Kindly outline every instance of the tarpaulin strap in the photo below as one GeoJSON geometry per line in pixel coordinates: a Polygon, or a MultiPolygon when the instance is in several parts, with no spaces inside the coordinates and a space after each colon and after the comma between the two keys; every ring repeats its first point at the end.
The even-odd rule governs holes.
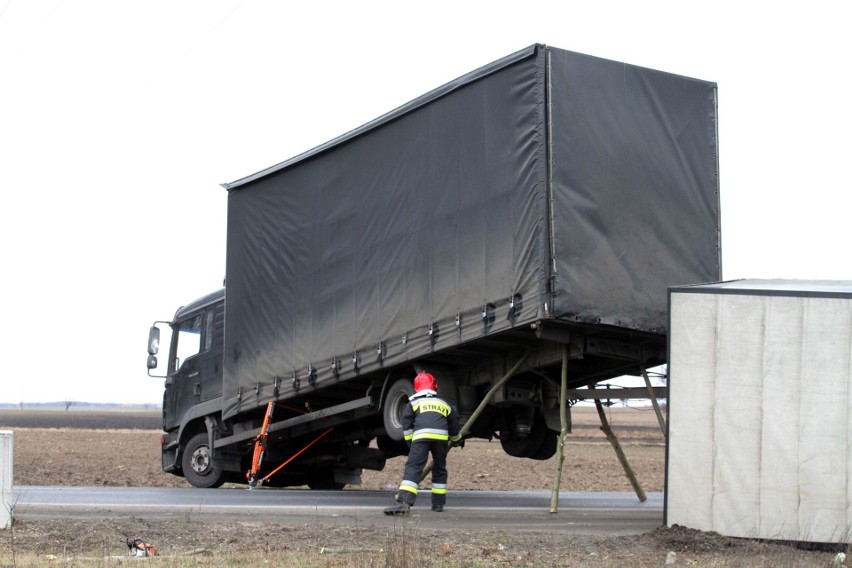
{"type": "Polygon", "coordinates": [[[257,482],[257,478],[262,460],[264,451],[266,447],[268,428],[272,418],[274,407],[274,402],[269,401],[266,413],[260,432],[255,440],[254,450],[251,468],[247,474],[247,477],[250,488],[256,487],[257,482]]]}
{"type": "Polygon", "coordinates": [[[275,474],[312,446],[322,438],[331,432],[335,427],[330,427],[300,450],[262,479],[262,481],[266,481],[275,474]]]}

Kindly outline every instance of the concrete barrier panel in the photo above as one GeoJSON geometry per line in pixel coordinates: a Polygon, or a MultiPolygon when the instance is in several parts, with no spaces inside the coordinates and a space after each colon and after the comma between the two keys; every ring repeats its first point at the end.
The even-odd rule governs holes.
{"type": "Polygon", "coordinates": [[[6,430],[0,430],[0,528],[4,529],[11,526],[12,514],[13,462],[13,432],[6,430]]]}
{"type": "Polygon", "coordinates": [[[665,523],[737,537],[804,542],[847,543],[852,532],[852,296],[852,281],[743,280],[670,288],[669,405],[665,523]]]}

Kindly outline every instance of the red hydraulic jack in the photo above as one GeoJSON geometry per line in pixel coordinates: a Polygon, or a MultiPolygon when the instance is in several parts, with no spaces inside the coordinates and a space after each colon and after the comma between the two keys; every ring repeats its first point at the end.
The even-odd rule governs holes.
{"type": "MultiPolygon", "coordinates": [[[[260,432],[255,440],[255,445],[252,463],[252,466],[247,475],[249,490],[255,489],[258,483],[258,478],[259,472],[266,446],[268,434],[268,428],[272,418],[274,403],[270,401],[260,432]]],[[[266,481],[308,449],[332,431],[334,427],[329,427],[304,447],[293,455],[287,460],[261,479],[259,480],[261,483],[266,481]]]]}
{"type": "Polygon", "coordinates": [[[261,431],[255,439],[255,443],[251,469],[247,473],[249,489],[254,489],[257,484],[257,478],[262,460],[266,447],[268,435],[268,428],[273,415],[274,403],[270,401],[268,404],[266,413],[262,424],[261,431]]]}

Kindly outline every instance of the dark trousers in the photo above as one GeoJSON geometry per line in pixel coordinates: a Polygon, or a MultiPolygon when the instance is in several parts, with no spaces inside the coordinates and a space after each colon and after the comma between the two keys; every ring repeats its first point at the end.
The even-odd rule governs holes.
{"type": "Polygon", "coordinates": [[[446,487],[448,476],[446,461],[449,446],[447,441],[423,440],[413,441],[410,449],[398,495],[399,500],[413,505],[417,497],[416,489],[430,454],[433,460],[433,467],[431,472],[432,492],[432,505],[444,506],[446,499],[446,487]]]}

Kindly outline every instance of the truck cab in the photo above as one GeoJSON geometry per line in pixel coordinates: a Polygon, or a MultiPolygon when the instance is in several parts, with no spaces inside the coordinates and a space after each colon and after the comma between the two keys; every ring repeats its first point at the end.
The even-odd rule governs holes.
{"type": "Polygon", "coordinates": [[[171,322],[157,321],[151,329],[149,339],[148,375],[164,378],[163,411],[163,425],[162,464],[165,471],[179,475],[184,474],[181,462],[181,441],[209,431],[210,417],[220,416],[221,402],[224,335],[224,289],[220,289],[178,309],[171,322]],[[164,375],[157,372],[161,367],[157,357],[162,336],[166,339],[168,348],[164,375]]]}
{"type": "MultiPolygon", "coordinates": [[[[178,309],[171,321],[156,321],[149,331],[147,368],[150,376],[164,378],[163,413],[163,434],[161,444],[162,467],[165,472],[184,477],[193,486],[203,488],[219,487],[226,482],[245,483],[263,418],[262,408],[223,421],[222,410],[225,292],[223,288],[178,309]],[[158,359],[161,343],[166,346],[164,366],[158,359]],[[157,373],[162,366],[165,373],[157,373]]],[[[299,411],[293,427],[280,431],[264,445],[269,457],[281,460],[294,454],[300,458],[290,468],[265,482],[272,486],[308,485],[311,489],[340,489],[349,484],[360,484],[361,468],[383,469],[388,452],[368,447],[370,439],[348,433],[332,436],[315,446],[310,441],[313,430],[328,423],[339,424],[377,414],[374,398],[365,396],[351,403],[347,402],[333,410],[325,408],[315,413],[299,411]]],[[[394,456],[407,449],[393,444],[394,456]]]]}

